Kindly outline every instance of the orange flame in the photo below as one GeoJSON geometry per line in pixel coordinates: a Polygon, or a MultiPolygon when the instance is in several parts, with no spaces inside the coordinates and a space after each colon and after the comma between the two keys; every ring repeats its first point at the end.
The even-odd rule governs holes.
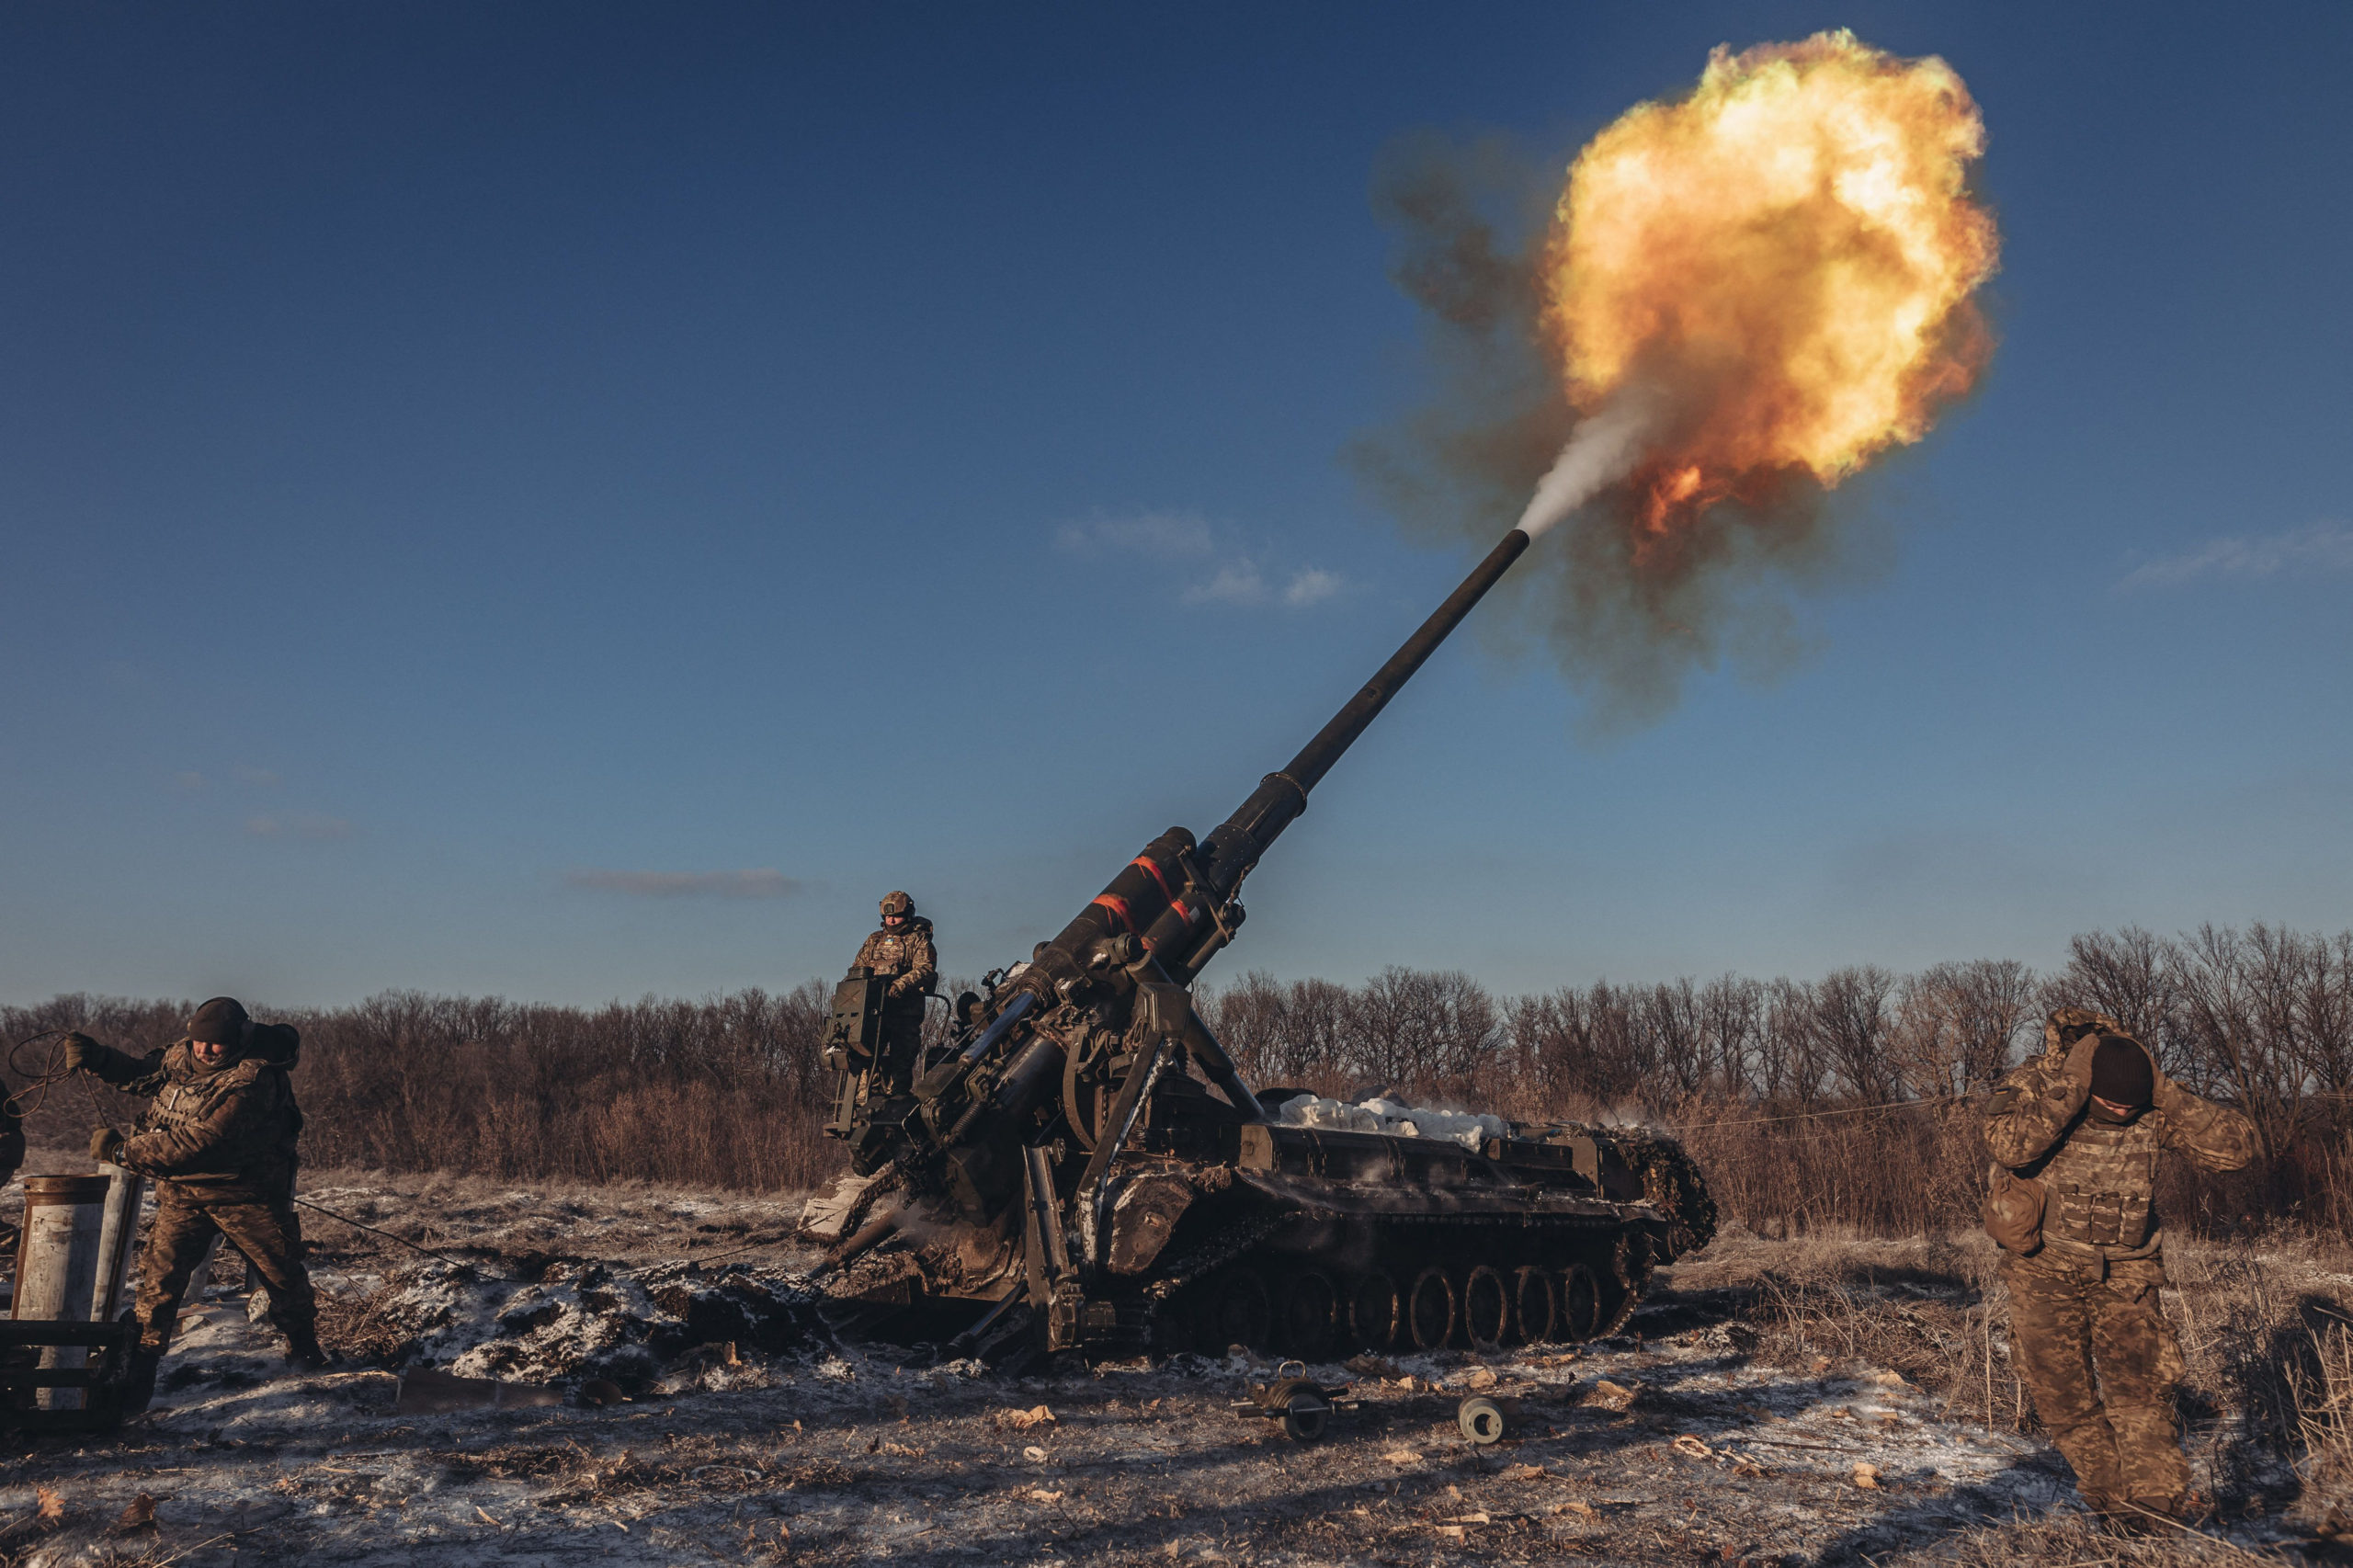
{"type": "Polygon", "coordinates": [[[1631,472],[1638,559],[1718,501],[1764,501],[1792,476],[1833,487],[1886,448],[1919,441],[1944,405],[1972,389],[1992,346],[1970,295],[1996,267],[1996,226],[1967,189],[1968,168],[1984,151],[1984,121],[1960,77],[1939,59],[1898,60],[1838,31],[1734,54],[1720,45],[1688,99],[1639,105],[1595,138],[1573,165],[1544,258],[1541,288],[1547,333],[1558,349],[1570,402],[1589,415],[1631,385],[1663,392],[1667,410],[1631,472]]]}

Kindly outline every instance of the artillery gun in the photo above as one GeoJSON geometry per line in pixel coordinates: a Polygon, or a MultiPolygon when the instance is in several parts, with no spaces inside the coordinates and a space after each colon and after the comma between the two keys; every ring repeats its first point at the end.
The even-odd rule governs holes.
{"type": "Polygon", "coordinates": [[[1638,1130],[1494,1122],[1483,1135],[1445,1139],[1286,1124],[1279,1108],[1302,1091],[1253,1092],[1192,1005],[1191,984],[1244,924],[1239,888],[1341,755],[1529,544],[1514,528],[1313,739],[1204,840],[1177,826],[1154,839],[1033,958],[958,1000],[947,1036],[926,1052],[908,1092],[897,1092],[877,1060],[879,983],[857,972],[836,988],[826,1053],[840,1075],[832,1132],[847,1140],[853,1173],[812,1205],[803,1227],[836,1246],[826,1267],[835,1293],[937,1324],[940,1309],[989,1309],[968,1338],[1019,1305],[1030,1308],[1046,1347],[1117,1355],[1154,1347],[1223,1350],[1233,1342],[1313,1360],[1344,1346],[1375,1350],[1589,1337],[1621,1326],[1660,1263],[1711,1238],[1716,1213],[1699,1174],[1672,1141],[1638,1130]]]}

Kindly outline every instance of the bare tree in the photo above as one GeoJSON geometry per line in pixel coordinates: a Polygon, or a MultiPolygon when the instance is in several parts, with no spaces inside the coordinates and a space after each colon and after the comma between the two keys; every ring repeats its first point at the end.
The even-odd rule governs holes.
{"type": "MultiPolygon", "coordinates": [[[[2209,1094],[2221,1091],[2251,1116],[2268,1160],[2283,1109],[2260,1031],[2258,998],[2253,972],[2236,931],[2208,924],[2172,949],[2170,971],[2176,983],[2185,1044],[2180,1066],[2196,1074],[2191,1085],[2209,1094]]],[[[2178,1070],[2168,1063],[2169,1075],[2178,1070]]]]}
{"type": "Polygon", "coordinates": [[[1370,1083],[1402,1088],[1411,1085],[1459,1092],[1488,1062],[1503,1038],[1502,1023],[1490,994],[1466,973],[1458,971],[1427,971],[1391,966],[1356,992],[1349,1020],[1347,1062],[1370,1083]]]}
{"type": "Polygon", "coordinates": [[[1756,1040],[1757,1087],[1761,1098],[1770,1102],[1811,1106],[1819,1098],[1826,1076],[1815,1019],[1816,1006],[1813,986],[1779,977],[1765,988],[1763,1026],[1756,1040]]]}
{"type": "Polygon", "coordinates": [[[1710,1071],[1718,1092],[1732,1099],[1763,1092],[1752,1074],[1765,1028],[1766,988],[1756,981],[1727,974],[1709,982],[1700,991],[1698,1003],[1711,1055],[1710,1071]]]}
{"type": "Polygon", "coordinates": [[[1653,1096],[1663,1100],[1686,1099],[1697,1094],[1706,1080],[1713,1053],[1709,1048],[1698,991],[1692,980],[1685,978],[1654,985],[1643,996],[1642,1008],[1654,1063],[1653,1096]]]}
{"type": "Polygon", "coordinates": [[[2039,1006],[2046,1012],[2066,1006],[2086,1006],[2111,1017],[2154,1053],[2169,1074],[2177,1066],[2173,1028],[2179,993],[2171,944],[2135,925],[2112,933],[2098,931],[2076,935],[2070,942],[2068,965],[2044,985],[2039,1006]]]}
{"type": "Polygon", "coordinates": [[[1943,963],[1900,982],[1892,1042],[1908,1085],[1921,1096],[1972,1093],[1991,1086],[2009,1067],[2016,1040],[2036,1015],[2038,990],[2034,972],[2017,961],[1983,960],[1961,963],[1943,963]]]}
{"type": "Polygon", "coordinates": [[[1902,1077],[1889,1050],[1890,1000],[1897,977],[1877,965],[1860,965],[1834,971],[1815,987],[1815,1024],[1829,1067],[1846,1094],[1873,1103],[1893,1098],[1902,1077]]]}

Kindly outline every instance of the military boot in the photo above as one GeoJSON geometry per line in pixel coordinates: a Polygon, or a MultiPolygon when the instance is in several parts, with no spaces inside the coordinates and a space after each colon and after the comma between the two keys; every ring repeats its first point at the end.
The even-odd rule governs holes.
{"type": "Polygon", "coordinates": [[[152,1404],[164,1350],[134,1346],[128,1358],[119,1393],[119,1412],[126,1417],[144,1413],[152,1404]]]}
{"type": "Polygon", "coordinates": [[[333,1358],[319,1343],[314,1328],[286,1332],[289,1366],[299,1374],[308,1375],[323,1370],[332,1364],[333,1358]]]}

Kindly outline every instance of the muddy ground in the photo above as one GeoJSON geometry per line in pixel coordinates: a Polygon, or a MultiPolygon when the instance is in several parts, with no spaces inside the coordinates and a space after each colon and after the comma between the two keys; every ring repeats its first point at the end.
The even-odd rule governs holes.
{"type": "MultiPolygon", "coordinates": [[[[876,1561],[1064,1563],[1783,1562],[2241,1561],[2314,1541],[2282,1467],[2263,1485],[2207,1471],[2232,1507],[2214,1537],[2110,1542],[2088,1527],[2055,1454],[1984,1404],[1872,1359],[1866,1338],[1811,1347],[1769,1310],[1776,1264],[1804,1245],[1733,1236],[1667,1272],[1624,1339],[1486,1357],[1450,1353],[1316,1369],[1363,1399],[1312,1447],[1228,1408],[1266,1365],[1190,1356],[1093,1369],[1064,1358],[1009,1369],[857,1339],[798,1287],[814,1254],[780,1243],[799,1203],[654,1190],[502,1187],[437,1178],[316,1178],[305,1186],[314,1199],[446,1254],[432,1261],[319,1217],[311,1223],[330,1346],[362,1359],[316,1377],[290,1376],[229,1279],[167,1360],[155,1411],[114,1436],[0,1441],[0,1562],[23,1563],[841,1562],[876,1561]],[[619,1403],[419,1415],[395,1413],[395,1363],[552,1383],[572,1397],[593,1376],[628,1392],[619,1403]],[[1474,1446],[1456,1425],[1458,1401],[1475,1392],[1518,1402],[1520,1427],[1500,1444],[1474,1446]]],[[[1964,1274],[1897,1256],[1906,1244],[1851,1243],[1843,1275],[1900,1316],[1972,1289],[1964,1274]]]]}

